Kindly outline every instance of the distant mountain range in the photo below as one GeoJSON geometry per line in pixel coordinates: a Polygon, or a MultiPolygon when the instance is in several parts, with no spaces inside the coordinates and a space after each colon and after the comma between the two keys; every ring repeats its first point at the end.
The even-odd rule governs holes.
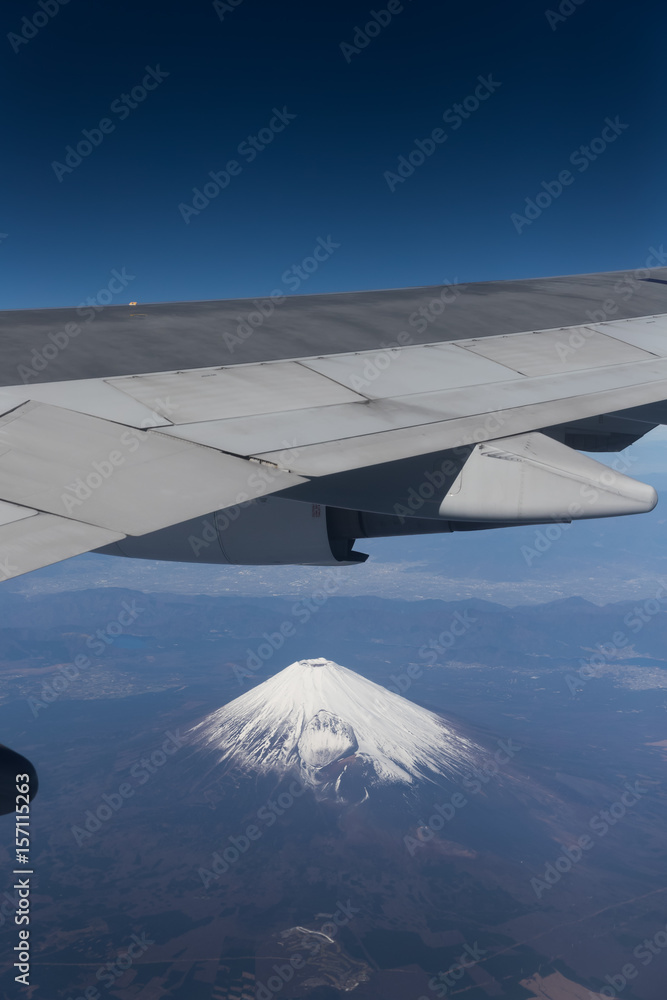
{"type": "Polygon", "coordinates": [[[0,589],[0,659],[8,681],[13,668],[33,674],[84,653],[98,664],[141,664],[146,677],[151,671],[149,655],[160,653],[159,677],[170,675],[172,657],[186,641],[190,646],[189,679],[206,674],[213,665],[223,682],[229,681],[235,696],[291,663],[324,651],[358,671],[370,656],[376,673],[387,663],[387,687],[397,686],[390,678],[394,664],[416,663],[424,673],[441,664],[470,664],[528,670],[577,668],[603,646],[606,650],[598,672],[625,664],[647,668],[667,664],[667,576],[664,583],[655,578],[651,597],[599,606],[579,597],[511,608],[478,599],[451,602],[429,599],[419,601],[389,600],[371,596],[350,597],[332,596],[316,605],[306,599],[283,597],[239,597],[137,592],[116,587],[26,596],[0,589]]]}

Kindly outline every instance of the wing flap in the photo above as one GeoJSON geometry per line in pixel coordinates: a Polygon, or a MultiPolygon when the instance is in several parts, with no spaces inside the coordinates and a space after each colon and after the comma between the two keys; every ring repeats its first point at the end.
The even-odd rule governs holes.
{"type": "Polygon", "coordinates": [[[461,347],[481,357],[506,366],[520,374],[531,376],[542,376],[572,371],[651,360],[656,355],[638,347],[606,335],[601,328],[582,327],[574,330],[555,330],[515,334],[486,339],[461,342],[461,347]]]}
{"type": "Polygon", "coordinates": [[[8,524],[38,514],[35,510],[2,501],[0,501],[0,525],[8,524]]]}
{"type": "MultiPolygon", "coordinates": [[[[267,405],[222,419],[213,419],[208,404],[202,407],[199,421],[183,423],[178,410],[172,415],[173,426],[162,429],[165,434],[236,454],[257,457],[303,475],[325,475],[455,446],[468,435],[481,432],[489,414],[501,415],[490,422],[502,435],[529,431],[665,398],[664,387],[648,387],[667,378],[667,351],[667,316],[600,324],[598,328],[575,327],[448,344],[424,345],[300,360],[301,368],[311,368],[324,386],[345,386],[356,399],[336,403],[334,396],[313,400],[311,395],[294,401],[287,384],[279,411],[268,412],[267,405]],[[650,337],[652,352],[622,341],[627,327],[630,338],[650,337]],[[525,374],[509,366],[524,364],[525,374]],[[285,449],[289,451],[289,463],[284,460],[285,449]],[[478,346],[488,357],[475,353],[478,346]],[[661,330],[665,346],[658,343],[661,330]],[[646,391],[634,389],[646,384],[646,391]],[[371,461],[377,444],[377,458],[371,461]]],[[[224,375],[242,370],[247,383],[273,369],[287,368],[282,362],[219,370],[224,375]]],[[[160,391],[170,397],[182,373],[164,373],[159,380],[160,391]]],[[[136,384],[139,379],[116,379],[116,386],[136,384]]],[[[146,405],[156,405],[153,396],[144,397],[146,405]]]]}
{"type": "Polygon", "coordinates": [[[661,315],[656,315],[614,323],[591,324],[590,329],[605,334],[609,337],[619,338],[625,343],[662,357],[667,356],[667,330],[665,326],[665,317],[661,315]]]}
{"type": "MultiPolygon", "coordinates": [[[[653,380],[570,397],[561,396],[544,402],[481,412],[473,415],[430,422],[373,434],[299,447],[295,458],[290,460],[290,470],[306,477],[318,477],[454,448],[460,445],[509,436],[560,424],[566,419],[571,421],[629,407],[667,399],[667,362],[662,370],[653,380]]],[[[281,463],[281,452],[268,452],[258,456],[268,461],[281,463]]]]}
{"type": "Polygon", "coordinates": [[[37,513],[33,516],[0,525],[0,582],[122,539],[124,534],[46,513],[37,513]]]}
{"type": "Polygon", "coordinates": [[[109,385],[121,390],[151,409],[179,424],[202,420],[240,417],[349,402],[362,399],[358,394],[296,362],[274,362],[263,364],[126,377],[107,381],[109,385]]]}
{"type": "Polygon", "coordinates": [[[303,482],[296,476],[189,442],[174,439],[154,430],[140,430],[47,404],[29,402],[0,418],[0,499],[123,534],[141,534],[303,482]]]}
{"type": "Polygon", "coordinates": [[[41,402],[61,406],[73,411],[140,428],[164,425],[169,426],[171,422],[129,396],[119,391],[101,380],[92,379],[69,382],[40,383],[33,385],[3,387],[0,391],[0,413],[5,413],[28,401],[41,402]]]}
{"type": "Polygon", "coordinates": [[[385,398],[486,384],[515,379],[516,373],[504,365],[464,350],[457,344],[436,344],[407,348],[392,348],[377,352],[365,352],[304,360],[301,364],[370,398],[385,398]]]}
{"type": "Polygon", "coordinates": [[[457,446],[468,436],[471,440],[487,426],[487,437],[519,433],[665,399],[667,395],[667,360],[655,359],[650,362],[535,378],[521,377],[513,381],[392,398],[251,417],[241,420],[207,421],[162,429],[164,434],[243,455],[251,455],[303,476],[323,475],[457,446]],[[377,445],[377,459],[371,460],[377,445]]]}

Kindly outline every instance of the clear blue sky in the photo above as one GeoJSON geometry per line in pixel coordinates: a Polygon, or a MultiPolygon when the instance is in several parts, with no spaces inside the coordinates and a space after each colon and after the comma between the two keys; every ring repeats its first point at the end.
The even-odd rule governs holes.
{"type": "Polygon", "coordinates": [[[299,290],[308,292],[504,278],[644,266],[650,247],[666,243],[662,58],[665,6],[650,0],[638,11],[614,0],[566,0],[549,8],[547,0],[518,0],[514,3],[430,4],[423,0],[275,4],[264,0],[118,3],[44,0],[6,0],[2,7],[3,138],[0,261],[4,273],[0,309],[75,304],[105,286],[114,267],[135,275],[125,298],[144,301],[262,295],[281,285],[282,272],[309,254],[318,236],[333,238],[341,247],[299,290]],[[574,179],[542,214],[518,233],[510,218],[567,168],[574,179]],[[185,222],[181,208],[232,159],[240,168],[205,209],[185,222]],[[404,181],[385,178],[436,130],[445,136],[404,181]],[[85,140],[84,129],[100,142],[67,171],[66,150],[85,140]],[[606,118],[616,121],[618,134],[596,155],[606,118]],[[569,160],[581,145],[591,148],[587,170],[569,160]],[[262,148],[239,145],[260,134],[272,141],[262,148]],[[473,98],[480,77],[488,81],[485,99],[473,98]],[[275,117],[274,108],[296,116],[285,124],[275,117]],[[141,96],[147,66],[155,70],[141,96]]]}

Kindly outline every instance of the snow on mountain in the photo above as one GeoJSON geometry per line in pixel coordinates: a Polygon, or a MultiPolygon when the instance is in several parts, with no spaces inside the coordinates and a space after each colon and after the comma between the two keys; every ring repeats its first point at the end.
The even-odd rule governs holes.
{"type": "Polygon", "coordinates": [[[304,783],[314,788],[330,787],[339,791],[346,772],[360,774],[365,788],[378,783],[411,785],[418,781],[458,775],[474,766],[479,748],[444,722],[438,715],[418,706],[337,663],[322,658],[299,660],[209,716],[195,728],[195,738],[224,761],[252,774],[297,771],[304,783]]]}

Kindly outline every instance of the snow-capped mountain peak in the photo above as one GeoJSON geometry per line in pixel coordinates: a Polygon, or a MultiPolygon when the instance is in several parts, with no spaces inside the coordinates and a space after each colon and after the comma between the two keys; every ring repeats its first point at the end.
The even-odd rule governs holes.
{"type": "Polygon", "coordinates": [[[218,758],[253,774],[296,771],[304,783],[314,788],[340,787],[341,775],[349,769],[362,769],[364,784],[412,784],[419,780],[459,774],[474,764],[478,748],[435,714],[388,690],[351,670],[324,658],[299,660],[210,715],[194,731],[203,745],[219,754],[218,758]]]}

